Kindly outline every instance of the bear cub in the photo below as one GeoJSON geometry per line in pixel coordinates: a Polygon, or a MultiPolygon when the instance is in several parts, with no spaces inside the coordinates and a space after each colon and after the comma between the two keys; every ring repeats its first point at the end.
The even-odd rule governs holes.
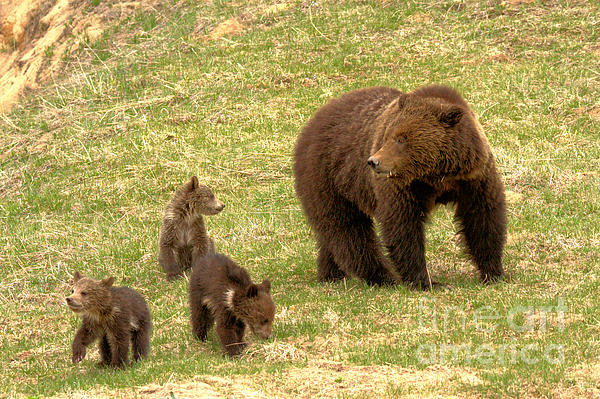
{"type": "Polygon", "coordinates": [[[86,348],[98,338],[101,357],[101,365],[122,368],[127,364],[130,341],[134,360],[146,357],[149,351],[149,340],[151,328],[150,312],[144,298],[137,292],[127,287],[113,287],[113,277],[109,277],[98,280],[82,276],[79,272],[75,272],[73,279],[73,285],[72,294],[65,299],[68,307],[82,318],[82,324],[75,336],[72,346],[73,353],[72,358],[73,363],[78,363],[86,356],[86,348]]]}
{"type": "Polygon", "coordinates": [[[246,345],[243,341],[246,326],[256,335],[266,340],[271,336],[275,310],[274,303],[270,294],[270,282],[265,280],[260,284],[254,284],[246,270],[224,255],[216,254],[196,259],[193,266],[189,285],[189,298],[190,302],[192,330],[195,337],[204,341],[211,326],[216,320],[216,332],[225,351],[228,355],[233,356],[240,354],[246,345]]]}
{"type": "Polygon", "coordinates": [[[164,216],[160,236],[158,261],[166,273],[169,281],[181,276],[183,272],[190,268],[194,259],[205,255],[214,254],[216,250],[213,240],[208,236],[202,215],[215,215],[222,211],[225,207],[224,203],[216,199],[213,193],[207,186],[199,184],[197,177],[194,176],[178,190],[167,207],[164,216]]]}

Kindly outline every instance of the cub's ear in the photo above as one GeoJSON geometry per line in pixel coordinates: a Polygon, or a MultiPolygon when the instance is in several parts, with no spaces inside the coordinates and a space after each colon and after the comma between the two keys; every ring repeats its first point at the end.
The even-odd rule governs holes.
{"type": "Polygon", "coordinates": [[[266,279],[261,283],[261,287],[267,292],[270,292],[271,284],[269,280],[267,279],[266,279]]]}
{"type": "Polygon", "coordinates": [[[83,276],[79,271],[75,271],[75,273],[73,275],[72,282],[74,283],[81,279],[83,276]]]}
{"type": "Polygon", "coordinates": [[[246,295],[249,298],[256,297],[258,294],[258,286],[254,284],[252,284],[248,287],[246,295]]]}
{"type": "Polygon", "coordinates": [[[451,127],[457,124],[461,119],[464,114],[464,109],[457,105],[442,105],[440,112],[438,116],[440,122],[446,126],[451,127]]]}
{"type": "Polygon", "coordinates": [[[114,279],[112,276],[111,277],[107,277],[102,279],[100,283],[102,285],[106,287],[109,287],[113,285],[114,279]]]}
{"type": "Polygon", "coordinates": [[[195,189],[198,188],[199,184],[197,177],[198,176],[192,176],[190,181],[191,185],[191,189],[195,189]]]}
{"type": "Polygon", "coordinates": [[[408,99],[408,94],[402,93],[397,99],[397,106],[399,110],[403,108],[406,104],[408,99]]]}

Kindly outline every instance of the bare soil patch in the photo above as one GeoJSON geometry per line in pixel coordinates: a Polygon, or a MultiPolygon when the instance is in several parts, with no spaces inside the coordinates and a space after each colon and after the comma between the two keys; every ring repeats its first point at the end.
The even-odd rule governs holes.
{"type": "Polygon", "coordinates": [[[152,1],[141,2],[137,1],[111,1],[101,2],[97,7],[91,7],[89,2],[78,0],[0,0],[0,112],[8,112],[25,90],[38,88],[41,84],[57,74],[63,62],[63,56],[73,52],[82,46],[99,38],[106,26],[120,20],[141,8],[151,7],[152,1]]]}

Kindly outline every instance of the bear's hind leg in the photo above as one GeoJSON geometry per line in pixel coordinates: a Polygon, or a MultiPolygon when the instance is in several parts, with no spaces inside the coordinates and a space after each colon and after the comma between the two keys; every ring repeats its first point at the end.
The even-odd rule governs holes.
{"type": "Polygon", "coordinates": [[[318,272],[318,277],[319,281],[326,282],[333,282],[338,281],[346,277],[346,273],[343,272],[335,262],[332,254],[324,245],[320,245],[318,259],[317,258],[318,272]]]}
{"type": "Polygon", "coordinates": [[[149,327],[144,325],[137,330],[132,332],[131,340],[133,353],[133,357],[134,361],[136,361],[143,357],[145,357],[148,355],[150,343],[149,345],[150,338],[149,333],[149,327]]]}
{"type": "MultiPolygon", "coordinates": [[[[355,205],[340,197],[336,201],[336,205],[329,208],[328,213],[321,218],[318,223],[317,232],[322,249],[327,249],[333,256],[334,264],[339,266],[340,271],[353,275],[364,280],[371,285],[393,284],[395,280],[388,268],[376,236],[372,220],[355,205]]],[[[331,267],[329,272],[331,276],[331,267]]]]}

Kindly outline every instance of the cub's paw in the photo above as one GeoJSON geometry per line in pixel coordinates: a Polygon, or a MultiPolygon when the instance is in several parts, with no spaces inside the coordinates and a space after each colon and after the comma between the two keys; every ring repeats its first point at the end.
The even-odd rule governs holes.
{"type": "Polygon", "coordinates": [[[73,351],[72,360],[73,363],[77,363],[84,359],[86,352],[85,348],[78,348],[80,349],[76,349],[73,351]]]}
{"type": "Polygon", "coordinates": [[[247,344],[243,343],[233,343],[231,344],[226,345],[225,350],[227,354],[231,357],[239,356],[243,351],[247,344]]]}

